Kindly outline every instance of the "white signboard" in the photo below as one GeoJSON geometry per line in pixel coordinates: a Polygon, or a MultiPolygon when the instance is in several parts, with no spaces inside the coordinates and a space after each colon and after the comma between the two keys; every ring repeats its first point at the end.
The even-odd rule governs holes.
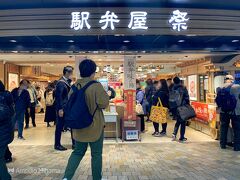
{"type": "Polygon", "coordinates": [[[124,61],[124,90],[136,90],[136,58],[131,56],[125,56],[124,61]]]}
{"type": "Polygon", "coordinates": [[[190,75],[192,76],[188,76],[188,88],[190,99],[191,100],[196,101],[197,99],[197,75],[190,75]]]}

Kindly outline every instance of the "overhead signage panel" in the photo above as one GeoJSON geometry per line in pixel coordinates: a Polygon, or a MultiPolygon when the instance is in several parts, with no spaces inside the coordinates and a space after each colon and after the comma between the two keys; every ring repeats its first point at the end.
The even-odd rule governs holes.
{"type": "MultiPolygon", "coordinates": [[[[126,23],[126,18],[121,18],[121,14],[119,15],[116,13],[112,11],[107,10],[105,14],[101,15],[97,21],[96,22],[96,18],[94,22],[95,22],[94,27],[98,27],[104,30],[108,29],[112,30],[112,31],[116,29],[119,24],[123,21],[126,23]]],[[[152,25],[151,24],[147,22],[152,20],[147,17],[148,13],[145,11],[131,11],[129,14],[130,18],[128,20],[128,25],[124,28],[127,28],[133,31],[140,30],[146,30],[146,31],[150,28],[154,28],[154,26],[152,27],[148,27],[148,24],[152,25]]],[[[169,20],[165,23],[169,23],[169,25],[172,29],[173,30],[178,32],[187,30],[188,28],[188,23],[189,19],[188,14],[187,12],[182,12],[179,10],[174,10],[170,16],[169,14],[169,20]]],[[[89,21],[91,21],[91,13],[87,11],[80,12],[76,11],[75,11],[71,13],[72,18],[70,28],[76,31],[80,31],[84,29],[88,29],[90,30],[92,26],[89,21]]]]}

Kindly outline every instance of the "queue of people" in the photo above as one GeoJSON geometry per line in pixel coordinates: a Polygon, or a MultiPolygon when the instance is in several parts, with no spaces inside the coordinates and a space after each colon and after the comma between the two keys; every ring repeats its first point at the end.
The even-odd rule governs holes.
{"type": "MultiPolygon", "coordinates": [[[[142,105],[143,109],[146,109],[142,115],[138,115],[141,121],[141,132],[144,132],[145,128],[145,116],[147,117],[147,121],[150,121],[149,116],[151,113],[152,106],[156,106],[161,101],[162,106],[169,109],[172,115],[174,120],[176,120],[175,126],[172,135],[172,140],[175,141],[176,139],[179,127],[180,127],[180,136],[179,141],[182,142],[186,141],[185,132],[187,120],[182,120],[177,111],[178,107],[185,105],[190,103],[189,97],[187,89],[181,82],[180,78],[176,77],[173,79],[162,79],[159,81],[154,81],[149,78],[146,82],[147,86],[146,86],[145,90],[142,90],[139,79],[136,82],[136,101],[142,105]],[[180,94],[181,98],[179,98],[181,102],[180,104],[174,103],[177,105],[173,106],[169,101],[171,94],[173,94],[173,98],[176,98],[176,94],[180,94]]],[[[152,135],[156,137],[165,136],[167,135],[167,123],[161,123],[162,128],[160,132],[159,127],[159,123],[153,122],[154,131],[152,135]]],[[[178,101],[177,99],[173,101],[178,101]]]]}

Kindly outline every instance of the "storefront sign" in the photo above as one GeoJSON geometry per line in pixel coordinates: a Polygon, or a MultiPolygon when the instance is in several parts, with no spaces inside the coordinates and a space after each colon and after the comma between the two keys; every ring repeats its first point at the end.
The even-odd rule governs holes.
{"type": "Polygon", "coordinates": [[[136,120],[136,90],[124,90],[124,120],[136,120]]]}
{"type": "Polygon", "coordinates": [[[187,12],[180,12],[179,10],[175,10],[175,12],[174,10],[170,20],[169,19],[169,23],[172,25],[172,29],[181,32],[179,31],[186,30],[187,30],[188,26],[187,25],[188,20],[189,22],[189,18],[186,18],[188,14],[187,12]]]}
{"type": "Polygon", "coordinates": [[[188,88],[190,99],[191,100],[196,101],[197,99],[197,75],[190,75],[192,76],[188,76],[188,88]]]}
{"type": "MultiPolygon", "coordinates": [[[[131,11],[129,15],[130,17],[128,22],[128,26],[125,28],[128,28],[134,31],[135,30],[146,30],[150,27],[147,26],[147,18],[148,13],[145,11],[131,11]]],[[[81,30],[85,28],[87,29],[91,29],[92,25],[89,23],[91,14],[87,11],[82,11],[84,12],[72,12],[71,14],[72,18],[70,28],[76,30],[76,31],[81,30]]],[[[173,30],[176,31],[181,32],[179,31],[187,30],[188,26],[187,23],[189,20],[189,18],[187,18],[188,13],[186,12],[182,12],[178,10],[174,10],[176,11],[173,11],[169,18],[168,23],[171,25],[173,30]]],[[[108,29],[115,30],[116,25],[121,23],[121,19],[119,17],[115,12],[107,10],[105,14],[101,15],[101,17],[99,17],[98,23],[100,26],[102,30],[108,29]]]]}
{"type": "Polygon", "coordinates": [[[191,104],[194,109],[196,113],[196,117],[195,120],[205,123],[209,123],[211,128],[212,127],[215,128],[216,124],[216,106],[207,104],[206,103],[196,102],[192,102],[191,104]]]}
{"type": "Polygon", "coordinates": [[[10,73],[8,75],[8,90],[11,91],[15,88],[19,86],[19,78],[18,74],[10,73]]]}
{"type": "Polygon", "coordinates": [[[124,90],[136,90],[136,58],[131,56],[125,56],[124,63],[124,90]]]}

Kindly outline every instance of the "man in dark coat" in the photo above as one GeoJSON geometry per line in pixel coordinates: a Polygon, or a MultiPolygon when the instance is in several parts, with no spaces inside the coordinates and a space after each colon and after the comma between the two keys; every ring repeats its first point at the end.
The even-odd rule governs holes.
{"type": "MultiPolygon", "coordinates": [[[[172,112],[173,114],[176,118],[176,123],[174,129],[174,131],[172,137],[173,140],[176,140],[176,136],[178,132],[179,127],[181,126],[180,131],[180,136],[179,140],[182,142],[186,141],[188,139],[185,136],[186,125],[186,121],[182,121],[180,117],[176,112],[178,111],[176,109],[172,109],[172,112]]],[[[190,100],[188,91],[186,87],[181,84],[181,82],[180,78],[176,77],[173,80],[174,84],[171,90],[172,91],[178,91],[180,93],[181,97],[181,105],[179,106],[183,105],[190,104],[190,100]]]]}
{"type": "Polygon", "coordinates": [[[18,128],[18,137],[19,139],[24,140],[23,134],[24,120],[24,115],[26,110],[30,112],[30,108],[31,102],[29,93],[27,90],[27,89],[29,85],[29,81],[25,80],[22,80],[20,83],[20,84],[19,88],[15,88],[11,93],[13,97],[16,111],[15,120],[14,124],[15,123],[17,122],[18,128]]]}
{"type": "Polygon", "coordinates": [[[64,107],[66,104],[68,100],[68,94],[71,88],[71,84],[73,72],[73,67],[69,66],[65,66],[63,70],[63,75],[61,79],[58,82],[56,86],[55,97],[55,104],[57,115],[56,127],[55,134],[55,143],[54,147],[56,150],[63,151],[67,150],[67,148],[63,147],[61,144],[61,134],[64,127],[64,107]]]}
{"type": "Polygon", "coordinates": [[[7,91],[5,91],[5,88],[2,82],[0,80],[0,106],[2,106],[1,113],[5,114],[7,113],[11,116],[8,116],[5,118],[4,119],[2,115],[0,118],[0,179],[5,180],[10,180],[11,178],[10,174],[9,174],[6,166],[6,162],[10,162],[11,159],[11,153],[8,148],[8,144],[10,144],[13,140],[14,136],[12,116],[14,115],[14,108],[13,99],[11,93],[7,91]],[[10,157],[7,157],[7,159],[5,159],[6,157],[6,152],[8,152],[10,153],[10,157]],[[3,107],[9,107],[4,110],[5,108],[3,107]]]}

